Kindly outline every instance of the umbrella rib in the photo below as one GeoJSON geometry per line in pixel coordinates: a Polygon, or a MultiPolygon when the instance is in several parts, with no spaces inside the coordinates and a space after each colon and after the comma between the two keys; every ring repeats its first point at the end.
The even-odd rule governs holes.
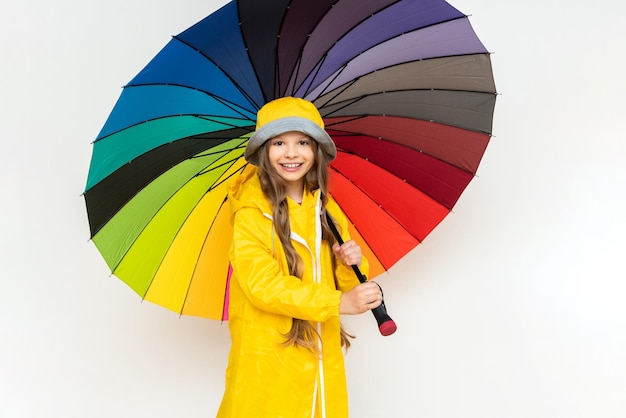
{"type": "MultiPolygon", "coordinates": [[[[343,105],[338,107],[334,110],[329,113],[321,115],[325,118],[331,117],[334,113],[338,112],[357,102],[362,100],[366,97],[371,96],[369,95],[364,95],[362,96],[356,97],[351,99],[347,99],[343,101],[338,103],[337,105],[344,103],[343,105]]],[[[367,115],[361,115],[364,117],[367,115]]]]}
{"type": "MultiPolygon", "coordinates": [[[[297,81],[300,76],[300,74],[302,67],[302,61],[304,54],[304,46],[303,46],[300,51],[296,67],[294,73],[292,77],[293,81],[293,84],[290,80],[289,84],[291,84],[291,91],[290,95],[293,96],[301,85],[297,85],[297,81]]],[[[289,86],[286,87],[289,88],[289,86]]],[[[306,81],[306,76],[305,79],[306,81]]]]}
{"type": "Polygon", "coordinates": [[[233,173],[224,178],[223,180],[215,184],[207,190],[210,191],[214,189],[220,185],[234,177],[234,176],[239,174],[244,170],[247,165],[248,164],[245,165],[233,173]]]}
{"type": "MultiPolygon", "coordinates": [[[[317,96],[320,97],[324,95],[328,88],[343,72],[346,68],[348,64],[344,64],[340,69],[335,72],[333,77],[332,78],[320,92],[317,96]]],[[[351,81],[347,87],[351,86],[356,81],[361,77],[357,77],[351,81]]]]}
{"type": "MultiPolygon", "coordinates": [[[[472,93],[498,97],[498,92],[490,92],[470,90],[446,89],[438,89],[425,88],[421,89],[402,89],[374,92],[351,98],[332,104],[338,108],[322,115],[324,119],[331,117],[336,113],[366,98],[382,95],[389,93],[412,92],[422,91],[445,92],[455,92],[472,93]]],[[[462,127],[462,129],[469,131],[492,136],[491,131],[487,131],[468,127],[462,127]]],[[[412,118],[417,120],[421,120],[433,123],[438,123],[447,126],[456,126],[434,119],[412,118]]],[[[383,113],[377,114],[372,113],[371,115],[362,115],[363,117],[370,116],[395,116],[392,114],[383,113]]],[[[321,111],[329,109],[320,108],[321,111]]]]}
{"type": "MultiPolygon", "coordinates": [[[[253,73],[262,95],[265,102],[269,101],[268,97],[267,97],[264,89],[258,75],[257,70],[254,65],[254,60],[250,53],[250,48],[246,41],[246,37],[245,37],[242,29],[243,25],[241,21],[241,13],[239,8],[239,4],[237,4],[237,12],[239,32],[240,32],[242,42],[245,49],[248,60],[252,69],[253,69],[253,73]]],[[[260,108],[262,104],[261,104],[256,108],[260,108]]]]}
{"type": "Polygon", "coordinates": [[[331,102],[355,84],[361,77],[357,77],[359,78],[354,79],[347,83],[345,83],[341,86],[328,92],[328,93],[324,93],[327,87],[331,85],[332,82],[328,84],[326,88],[318,95],[318,98],[324,96],[324,94],[327,94],[335,90],[339,90],[335,94],[318,107],[322,109],[331,102]]]}
{"type": "MultiPolygon", "coordinates": [[[[124,87],[124,89],[136,87],[163,86],[171,86],[183,88],[193,90],[204,94],[211,97],[230,109],[235,112],[239,114],[246,119],[251,119],[244,114],[238,109],[242,108],[232,101],[225,98],[221,96],[203,89],[183,84],[178,83],[162,82],[155,82],[153,83],[145,83],[129,84],[124,87]]],[[[254,103],[249,103],[253,106],[252,109],[245,109],[251,112],[255,112],[254,103]]]]}
{"type": "MultiPolygon", "coordinates": [[[[195,175],[194,177],[198,177],[207,174],[211,173],[213,171],[226,166],[232,166],[234,162],[235,162],[240,159],[240,157],[236,157],[223,163],[216,166],[212,166],[209,168],[207,168],[200,172],[195,175]]],[[[232,174],[228,176],[224,180],[217,183],[208,188],[208,190],[211,190],[223,183],[225,181],[232,177],[232,174]]],[[[236,173],[240,172],[242,170],[238,170],[236,173]]]]}
{"type": "MultiPolygon", "coordinates": [[[[241,128],[241,126],[234,125],[226,123],[223,121],[212,118],[220,117],[217,115],[207,115],[195,114],[189,113],[191,114],[184,114],[168,115],[160,116],[145,120],[134,123],[118,130],[96,139],[97,140],[92,141],[92,144],[99,142],[115,135],[128,129],[150,122],[169,118],[173,117],[188,116],[199,118],[217,123],[233,128],[241,128]]],[[[239,120],[251,121],[249,117],[245,117],[239,120]]]]}
{"type": "Polygon", "coordinates": [[[254,99],[250,95],[220,66],[210,57],[204,52],[198,49],[192,45],[181,39],[177,36],[173,36],[173,38],[194,50],[199,53],[217,67],[233,84],[238,91],[243,95],[253,108],[260,108],[260,104],[255,103],[254,99]]]}
{"type": "MultiPolygon", "coordinates": [[[[201,119],[217,123],[227,126],[231,128],[240,128],[249,129],[249,132],[252,132],[254,130],[245,127],[228,123],[225,122],[220,120],[216,120],[217,116],[201,115],[197,114],[199,115],[191,115],[201,119]]],[[[250,118],[246,118],[240,120],[244,120],[249,121],[253,123],[255,122],[249,119],[250,118]]]]}
{"type": "MultiPolygon", "coordinates": [[[[240,156],[236,156],[216,166],[211,166],[200,171],[193,177],[198,177],[209,173],[219,168],[227,166],[232,167],[232,165],[242,157],[240,156]]],[[[234,176],[237,175],[243,171],[248,164],[244,164],[241,168],[230,174],[224,178],[220,181],[210,186],[207,190],[207,193],[230,179],[234,176]]],[[[231,152],[235,150],[244,148],[244,144],[248,141],[244,140],[236,147],[230,150],[231,152]]],[[[217,151],[216,152],[199,155],[193,158],[200,158],[204,156],[213,155],[221,152],[217,151]]]]}
{"type": "Polygon", "coordinates": [[[404,89],[399,89],[379,91],[374,92],[365,94],[349,99],[342,100],[341,102],[337,102],[337,104],[344,102],[351,102],[346,105],[350,105],[367,97],[369,97],[388,93],[399,92],[424,91],[439,91],[456,92],[477,93],[481,94],[498,96],[498,92],[475,90],[458,89],[448,88],[413,88],[415,89],[407,88],[402,88],[404,89]]]}
{"type": "MultiPolygon", "coordinates": [[[[244,127],[240,126],[228,123],[218,119],[222,116],[212,115],[192,114],[191,116],[208,121],[214,122],[225,126],[231,128],[242,128],[244,127]]],[[[239,119],[241,120],[250,121],[249,117],[244,119],[239,119]]]]}
{"type": "MultiPolygon", "coordinates": [[[[303,94],[303,97],[307,97],[306,96],[310,91],[319,71],[322,69],[323,64],[325,61],[327,57],[327,51],[316,65],[316,68],[309,82],[309,84],[306,88],[303,94]]],[[[304,85],[303,84],[303,83],[299,85],[297,90],[304,85]]],[[[302,81],[306,81],[307,76],[306,78],[302,81]]]]}
{"type": "MultiPolygon", "coordinates": [[[[281,93],[281,71],[279,55],[278,51],[280,51],[281,34],[286,20],[286,13],[282,18],[277,32],[276,51],[274,55],[275,62],[274,69],[275,80],[274,89],[274,98],[280,97],[281,93]]],[[[301,52],[300,50],[299,57],[300,57],[301,52]]]]}
{"type": "MultiPolygon", "coordinates": [[[[334,123],[331,121],[330,123],[326,123],[326,120],[324,120],[326,128],[329,128],[341,123],[350,122],[365,118],[368,116],[366,115],[356,115],[352,117],[347,116],[349,119],[342,120],[334,123]]],[[[337,130],[339,130],[343,132],[343,130],[339,129],[337,130]]]]}
{"type": "MultiPolygon", "coordinates": [[[[224,151],[215,151],[211,152],[201,153],[190,157],[190,159],[203,158],[207,156],[215,155],[224,153],[224,151]]],[[[230,150],[242,149],[242,145],[241,144],[236,147],[230,150]]],[[[201,174],[202,174],[206,173],[203,171],[193,176],[196,177],[201,174]]],[[[221,166],[225,164],[221,164],[220,166],[221,166]]],[[[229,162],[231,161],[230,159],[229,162]]]]}
{"type": "Polygon", "coordinates": [[[234,107],[234,103],[220,96],[210,93],[206,93],[230,109],[239,114],[243,117],[248,120],[252,120],[234,107]]]}

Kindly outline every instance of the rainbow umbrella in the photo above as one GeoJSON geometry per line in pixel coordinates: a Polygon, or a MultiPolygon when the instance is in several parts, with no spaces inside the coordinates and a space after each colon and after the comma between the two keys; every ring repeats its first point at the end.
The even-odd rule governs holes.
{"type": "Polygon", "coordinates": [[[301,96],[316,103],[339,150],[331,169],[331,193],[353,224],[351,234],[361,245],[370,261],[372,278],[385,271],[414,248],[447,216],[474,175],[490,139],[496,95],[489,54],[472,29],[467,17],[443,0],[292,0],[274,1],[243,0],[231,2],[172,39],[126,86],[94,143],[85,194],[91,238],[113,273],[143,298],[182,314],[225,319],[229,266],[227,254],[231,233],[226,191],[231,181],[248,167],[242,155],[248,138],[255,127],[256,111],[266,102],[281,96],[301,96]]]}

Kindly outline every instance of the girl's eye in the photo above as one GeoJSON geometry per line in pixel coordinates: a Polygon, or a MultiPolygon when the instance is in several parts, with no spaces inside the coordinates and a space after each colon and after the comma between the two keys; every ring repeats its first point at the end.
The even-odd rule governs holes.
{"type": "Polygon", "coordinates": [[[283,145],[283,141],[274,141],[273,140],[272,145],[283,145]]]}
{"type": "Polygon", "coordinates": [[[300,143],[300,145],[309,145],[309,141],[307,140],[301,140],[300,143]]]}

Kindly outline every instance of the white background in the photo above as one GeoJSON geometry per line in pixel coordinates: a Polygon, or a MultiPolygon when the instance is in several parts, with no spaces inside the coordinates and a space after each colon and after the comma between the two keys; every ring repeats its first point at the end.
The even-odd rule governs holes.
{"type": "MultiPolygon", "coordinates": [[[[535,0],[514,3],[494,0],[457,0],[451,4],[470,16],[476,32],[491,52],[498,91],[493,138],[477,174],[450,216],[418,247],[378,281],[385,287],[389,310],[400,326],[396,335],[380,337],[370,315],[346,318],[348,328],[359,336],[347,357],[351,417],[496,417],[626,417],[626,280],[625,267],[626,96],[625,3],[614,0],[581,1],[535,0]]],[[[0,4],[0,418],[212,417],[220,402],[229,341],[227,324],[177,315],[140,299],[109,272],[89,237],[82,196],[91,153],[91,145],[125,84],[175,35],[225,3],[213,1],[110,0],[106,2],[24,0],[0,4]]]]}

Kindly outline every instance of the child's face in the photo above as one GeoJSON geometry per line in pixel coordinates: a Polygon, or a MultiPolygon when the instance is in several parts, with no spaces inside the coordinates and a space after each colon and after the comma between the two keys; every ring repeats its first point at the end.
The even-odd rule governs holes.
{"type": "Polygon", "coordinates": [[[269,161],[271,165],[277,172],[289,185],[303,186],[303,179],[307,172],[312,168],[315,161],[314,149],[312,144],[313,139],[303,133],[293,131],[284,133],[269,140],[269,161]]]}

